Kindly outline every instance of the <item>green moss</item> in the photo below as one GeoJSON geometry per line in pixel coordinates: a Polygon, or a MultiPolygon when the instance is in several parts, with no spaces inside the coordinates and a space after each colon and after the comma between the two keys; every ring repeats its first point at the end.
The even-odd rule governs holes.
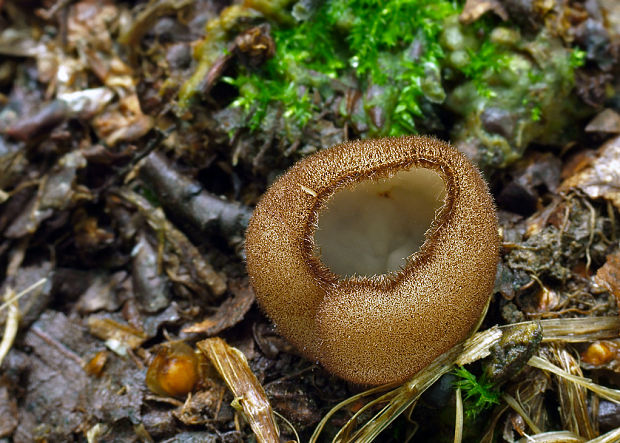
{"type": "MultiPolygon", "coordinates": [[[[445,18],[458,12],[455,2],[427,0],[397,0],[387,1],[365,0],[335,0],[329,4],[329,16],[333,23],[340,23],[343,16],[354,18],[348,30],[347,41],[350,54],[350,62],[361,79],[366,73],[370,76],[369,81],[379,84],[384,84],[391,80],[390,71],[397,68],[388,64],[386,71],[382,58],[383,53],[399,53],[408,48],[415,40],[424,46],[423,55],[417,61],[422,62],[435,61],[443,57],[443,51],[437,40],[445,18]]],[[[424,72],[416,69],[413,73],[417,77],[424,72]]],[[[412,66],[407,66],[403,71],[411,70],[412,66]]],[[[410,54],[410,58],[413,62],[415,57],[410,54]]]]}
{"type": "Polygon", "coordinates": [[[463,367],[458,367],[453,372],[458,378],[454,385],[461,389],[463,397],[463,403],[465,415],[468,419],[473,420],[477,418],[483,411],[494,405],[499,404],[499,400],[501,395],[497,388],[486,378],[485,374],[477,378],[476,376],[463,367]]]}
{"type": "Polygon", "coordinates": [[[396,0],[388,1],[356,0],[335,0],[320,6],[309,19],[291,27],[281,27],[274,23],[273,34],[276,45],[276,55],[259,70],[252,72],[245,70],[237,77],[228,81],[239,88],[239,98],[232,104],[244,109],[248,117],[248,126],[253,130],[259,129],[269,107],[280,107],[283,117],[303,127],[319,109],[309,100],[310,93],[318,92],[323,102],[338,92],[330,84],[331,80],[353,74],[355,83],[350,85],[365,91],[372,85],[389,86],[381,89],[382,93],[372,95],[363,106],[369,112],[375,106],[381,107],[387,118],[386,124],[380,127],[367,120],[370,134],[399,134],[416,132],[415,119],[423,116],[419,102],[426,97],[431,102],[442,102],[446,96],[441,83],[440,61],[443,57],[443,50],[438,40],[444,19],[459,12],[456,2],[427,0],[396,0]]]}
{"type": "MultiPolygon", "coordinates": [[[[562,143],[565,123],[572,109],[582,109],[573,93],[574,70],[583,64],[585,53],[567,48],[559,40],[543,32],[524,38],[518,28],[507,25],[498,26],[498,21],[491,13],[471,25],[463,25],[459,20],[463,2],[442,0],[333,0],[325,2],[306,0],[296,4],[286,1],[284,15],[299,20],[273,20],[274,10],[268,15],[276,48],[275,56],[255,70],[240,65],[238,76],[225,79],[239,90],[238,98],[230,105],[242,109],[244,124],[252,131],[276,132],[277,136],[292,142],[299,139],[305,126],[324,118],[352,126],[355,136],[397,135],[448,129],[455,144],[462,143],[473,148],[480,164],[497,166],[504,165],[520,157],[527,145],[533,141],[553,144],[562,143]],[[438,117],[447,108],[458,116],[450,128],[442,127],[445,120],[438,117]],[[489,130],[489,112],[496,112],[491,116],[505,115],[499,130],[489,130]],[[348,95],[352,90],[360,93],[355,97],[348,95]],[[351,104],[351,100],[361,101],[361,106],[351,104]]],[[[207,62],[199,64],[205,73],[207,62]]],[[[189,96],[185,87],[183,98],[189,96]]]]}
{"type": "Polygon", "coordinates": [[[254,71],[244,68],[236,78],[226,78],[225,81],[237,87],[240,95],[231,105],[243,109],[248,119],[248,127],[254,131],[260,128],[271,107],[277,107],[284,119],[303,128],[319,108],[310,99],[310,91],[314,89],[321,90],[344,66],[343,58],[336,53],[335,39],[331,34],[331,26],[326,22],[325,7],[317,12],[312,20],[303,22],[292,28],[277,28],[272,32],[276,48],[276,54],[259,69],[254,71]]]}
{"type": "Polygon", "coordinates": [[[416,119],[423,119],[422,102],[441,103],[445,98],[445,92],[442,85],[440,61],[444,58],[444,51],[439,41],[444,19],[459,13],[460,9],[456,2],[424,0],[401,0],[383,1],[361,0],[337,0],[330,3],[329,11],[333,23],[342,23],[344,18],[349,18],[346,39],[348,45],[349,63],[355,72],[363,90],[367,90],[370,85],[389,86],[381,89],[384,94],[374,94],[366,100],[366,108],[380,107],[386,116],[385,125],[369,124],[370,135],[399,135],[417,132],[416,119]]]}

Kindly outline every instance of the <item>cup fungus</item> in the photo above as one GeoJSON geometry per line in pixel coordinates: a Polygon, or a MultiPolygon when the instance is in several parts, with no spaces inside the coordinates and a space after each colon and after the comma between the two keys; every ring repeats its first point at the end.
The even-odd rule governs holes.
{"type": "Polygon", "coordinates": [[[259,304],[275,324],[279,332],[309,358],[317,361],[334,374],[355,383],[374,385],[404,380],[418,372],[447,350],[468,337],[478,325],[492,292],[498,259],[499,241],[494,203],[478,170],[461,154],[446,143],[430,138],[413,136],[348,142],[317,153],[299,162],[273,184],[256,207],[247,231],[246,241],[247,267],[259,304]]]}

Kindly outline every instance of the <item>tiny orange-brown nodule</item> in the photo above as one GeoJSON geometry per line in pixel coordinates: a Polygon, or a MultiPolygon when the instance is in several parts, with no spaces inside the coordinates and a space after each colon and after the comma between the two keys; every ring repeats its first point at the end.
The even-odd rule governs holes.
{"type": "Polygon", "coordinates": [[[172,342],[164,345],[159,348],[149,365],[146,376],[146,383],[150,390],[161,396],[183,397],[193,390],[195,386],[200,380],[199,360],[193,349],[188,345],[183,342],[172,342]]]}
{"type": "Polygon", "coordinates": [[[246,238],[247,269],[260,306],[274,323],[278,331],[310,359],[318,361],[331,372],[354,383],[375,385],[405,380],[427,366],[437,357],[468,337],[478,324],[492,293],[499,253],[499,240],[495,207],[484,179],[467,158],[444,142],[432,138],[410,136],[349,142],[321,151],[298,162],[272,185],[257,205],[248,228],[246,238]],[[407,235],[415,236],[416,213],[431,214],[422,230],[420,245],[411,250],[407,235]],[[423,210],[424,202],[435,196],[438,203],[429,210],[423,210]],[[368,233],[356,234],[359,224],[370,226],[368,233]],[[425,196],[422,201],[408,206],[418,194],[425,196]],[[333,215],[339,205],[344,208],[341,214],[333,215]],[[392,244],[384,248],[381,243],[384,239],[392,244]]]}

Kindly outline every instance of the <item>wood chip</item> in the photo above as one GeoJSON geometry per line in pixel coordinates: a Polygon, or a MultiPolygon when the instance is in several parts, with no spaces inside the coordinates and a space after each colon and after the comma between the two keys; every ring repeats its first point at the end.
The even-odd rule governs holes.
{"type": "Polygon", "coordinates": [[[235,397],[232,404],[234,408],[241,412],[250,425],[256,436],[258,442],[279,442],[279,432],[275,423],[273,411],[265,393],[264,389],[250,369],[245,355],[237,349],[228,345],[224,340],[216,337],[197,342],[197,347],[208,357],[235,397]]]}

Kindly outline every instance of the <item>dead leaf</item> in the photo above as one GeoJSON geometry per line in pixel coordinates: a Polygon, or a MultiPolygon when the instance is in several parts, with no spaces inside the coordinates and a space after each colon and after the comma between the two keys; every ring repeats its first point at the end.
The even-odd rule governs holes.
{"type": "Polygon", "coordinates": [[[591,165],[580,172],[566,179],[560,187],[560,191],[567,191],[574,188],[580,189],[591,198],[604,198],[610,201],[620,210],[620,135],[610,140],[601,146],[598,151],[598,157],[592,161],[591,165]]]}
{"type": "Polygon", "coordinates": [[[133,94],[123,98],[119,102],[109,106],[101,113],[92,120],[92,126],[100,138],[104,139],[107,144],[112,146],[121,141],[132,141],[141,137],[149,131],[153,126],[153,118],[142,113],[137,95],[133,94]]]}
{"type": "Polygon", "coordinates": [[[612,254],[608,255],[606,262],[601,268],[599,268],[594,279],[596,283],[606,288],[610,293],[614,295],[619,305],[620,303],[620,250],[612,254]]]}

